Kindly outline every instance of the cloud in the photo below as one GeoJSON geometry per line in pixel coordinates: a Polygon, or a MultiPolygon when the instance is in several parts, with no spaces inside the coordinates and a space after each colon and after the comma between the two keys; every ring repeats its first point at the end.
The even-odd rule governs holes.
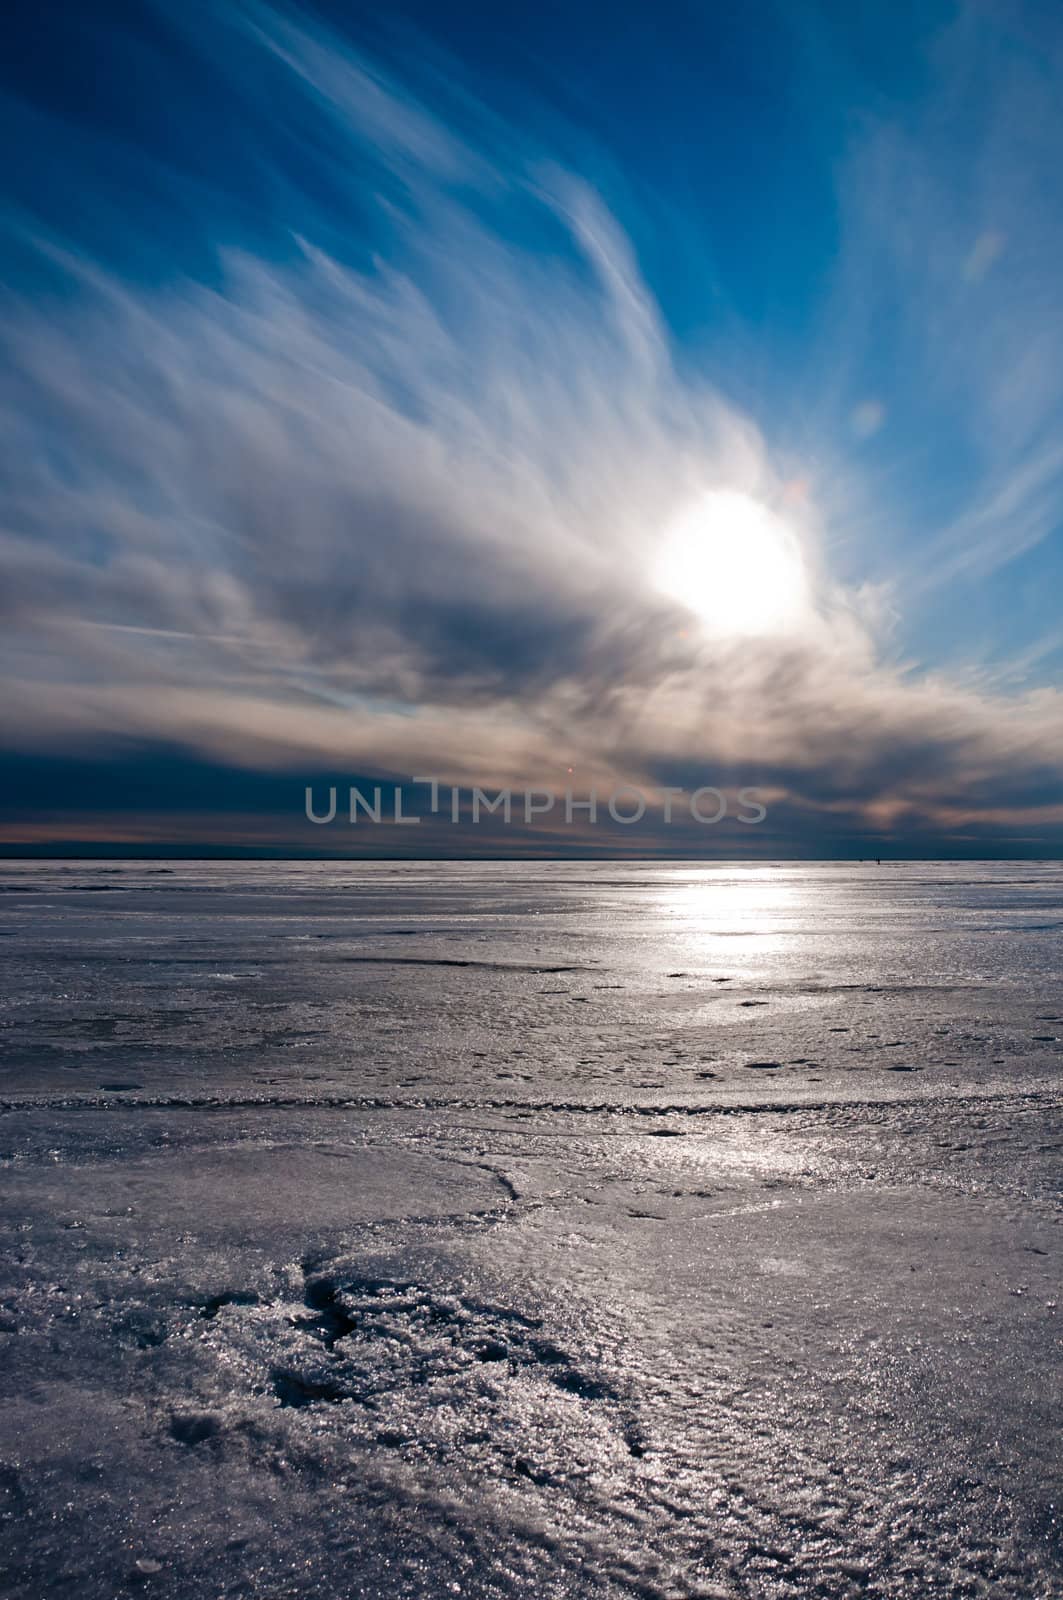
{"type": "MultiPolygon", "coordinates": [[[[262,240],[234,239],[222,214],[204,210],[212,270],[145,274],[10,223],[21,254],[38,262],[37,289],[0,309],[6,468],[0,523],[5,630],[0,734],[11,751],[109,753],[128,743],[242,772],[433,771],[457,781],[549,782],[571,762],[600,780],[712,782],[715,771],[763,783],[829,836],[843,810],[854,829],[890,816],[916,829],[984,815],[995,827],[1058,805],[1063,698],[1051,688],[1006,696],[893,658],[887,622],[903,610],[911,569],[877,585],[833,576],[824,495],[787,493],[794,476],[758,426],[713,384],[676,361],[665,318],[639,271],[634,247],[600,195],[466,97],[450,122],[332,34],[259,5],[207,22],[194,44],[232,84],[246,118],[300,130],[298,158],[275,182],[284,204],[262,240]],[[780,509],[801,542],[813,589],[802,629],[782,640],[712,639],[652,581],[663,532],[679,509],[712,487],[734,488],[780,509]],[[375,252],[352,247],[319,195],[326,185],[346,216],[371,212],[375,252]]],[[[932,544],[934,573],[987,570],[1048,532],[1061,461],[1049,443],[995,458],[984,499],[959,511],[932,544]]],[[[1016,227],[979,205],[979,233],[955,226],[945,252],[971,287],[991,282],[1016,227]]],[[[876,217],[888,209],[911,161],[872,139],[876,217]]],[[[896,406],[859,388],[856,430],[867,439],[890,432],[896,406]]],[[[1003,383],[984,404],[1006,408],[1003,383]]]]}
{"type": "MultiPolygon", "coordinates": [[[[853,110],[857,128],[838,167],[839,252],[831,295],[825,302],[821,371],[833,373],[833,391],[843,394],[873,373],[874,400],[860,405],[849,423],[876,440],[877,504],[865,502],[875,542],[891,558],[910,607],[932,614],[958,585],[972,591],[1060,534],[1063,458],[1058,444],[1063,418],[1062,316],[1055,265],[1063,248],[1063,216],[1055,181],[1063,135],[1059,88],[1063,75],[1063,33],[1056,18],[1021,5],[970,4],[937,21],[914,67],[924,75],[924,92],[889,96],[865,92],[853,110]]],[[[815,39],[821,53],[836,51],[836,41],[821,31],[815,39]]]]}

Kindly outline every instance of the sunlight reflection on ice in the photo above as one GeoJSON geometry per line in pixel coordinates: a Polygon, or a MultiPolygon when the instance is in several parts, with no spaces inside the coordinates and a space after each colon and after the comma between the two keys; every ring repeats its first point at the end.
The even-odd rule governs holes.
{"type": "Polygon", "coordinates": [[[713,869],[664,888],[658,907],[663,923],[671,925],[680,958],[703,953],[717,941],[727,941],[727,960],[746,960],[752,953],[758,958],[782,950],[794,927],[807,918],[807,895],[797,881],[782,879],[776,869],[768,867],[730,868],[725,875],[713,869]],[[732,943],[737,937],[744,941],[739,948],[732,943]]]}

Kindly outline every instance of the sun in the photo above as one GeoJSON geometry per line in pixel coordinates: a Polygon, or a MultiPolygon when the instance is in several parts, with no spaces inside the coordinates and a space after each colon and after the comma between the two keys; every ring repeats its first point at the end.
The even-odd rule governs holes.
{"type": "Polygon", "coordinates": [[[799,540],[791,528],[773,510],[741,491],[710,491],[684,509],[665,533],[655,577],[658,590],[696,614],[710,632],[734,635],[768,634],[793,630],[809,613],[809,581],[799,540]]]}

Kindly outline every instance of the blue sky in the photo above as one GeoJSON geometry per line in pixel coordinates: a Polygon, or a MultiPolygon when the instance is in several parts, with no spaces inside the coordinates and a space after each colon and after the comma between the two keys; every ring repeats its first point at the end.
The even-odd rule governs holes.
{"type": "MultiPolygon", "coordinates": [[[[4,683],[0,735],[10,766],[0,846],[352,848],[308,833],[299,811],[303,780],[362,775],[401,783],[426,769],[453,783],[563,784],[745,782],[764,786],[772,818],[755,847],[769,853],[1057,854],[1063,834],[1061,314],[1063,18],[1049,5],[969,3],[281,6],[233,1],[177,7],[130,3],[42,5],[15,18],[0,99],[9,168],[2,213],[4,683]],[[673,582],[678,529],[699,547],[673,582]]],[[[648,828],[638,848],[751,850],[750,834],[682,839],[648,828]]],[[[547,828],[534,848],[589,847],[547,828]]]]}

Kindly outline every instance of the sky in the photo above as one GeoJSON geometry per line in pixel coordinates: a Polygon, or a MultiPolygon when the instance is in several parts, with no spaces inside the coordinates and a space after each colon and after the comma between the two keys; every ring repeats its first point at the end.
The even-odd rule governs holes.
{"type": "Polygon", "coordinates": [[[1054,857],[1063,851],[1063,295],[1063,12],[1033,0],[663,0],[645,3],[264,4],[256,0],[45,0],[9,18],[0,77],[0,130],[9,159],[0,206],[0,752],[0,852],[14,853],[1054,857]],[[514,794],[514,818],[471,816],[473,789],[514,794]],[[349,785],[383,796],[381,823],[346,815],[349,785]],[[705,786],[725,795],[726,814],[706,825],[687,798],[705,786]],[[646,800],[636,823],[615,821],[605,802],[623,789],[646,800]],[[756,790],[763,820],[739,821],[739,790],[756,790]],[[321,812],[336,787],[335,821],[311,822],[305,794],[321,812]],[[425,776],[458,799],[426,808],[425,776]],[[396,788],[417,826],[389,824],[396,788]],[[600,804],[565,816],[564,793],[600,804]]]}

